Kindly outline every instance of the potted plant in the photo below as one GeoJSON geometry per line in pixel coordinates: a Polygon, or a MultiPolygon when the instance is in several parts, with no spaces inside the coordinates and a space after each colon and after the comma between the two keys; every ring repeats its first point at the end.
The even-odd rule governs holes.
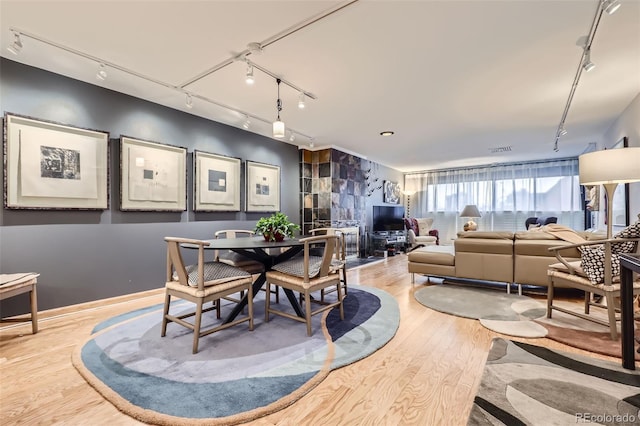
{"type": "Polygon", "coordinates": [[[287,216],[279,211],[270,216],[260,218],[256,224],[255,231],[257,233],[262,234],[267,241],[281,241],[286,237],[293,238],[295,230],[299,230],[300,226],[294,223],[290,222],[287,216]]]}

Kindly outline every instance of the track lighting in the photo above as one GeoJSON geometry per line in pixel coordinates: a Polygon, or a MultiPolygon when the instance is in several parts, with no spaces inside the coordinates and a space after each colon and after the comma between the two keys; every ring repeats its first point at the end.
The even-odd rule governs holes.
{"type": "Polygon", "coordinates": [[[99,70],[98,71],[96,75],[96,78],[100,80],[106,80],[107,76],[107,73],[106,68],[104,64],[100,64],[99,70]]]}
{"type": "Polygon", "coordinates": [[[251,122],[250,121],[248,116],[247,115],[245,122],[243,124],[243,128],[245,129],[249,129],[250,127],[251,122]]]}
{"type": "Polygon", "coordinates": [[[253,70],[253,67],[251,63],[247,62],[247,67],[245,80],[248,85],[253,85],[255,81],[253,70]]]}
{"type": "Polygon", "coordinates": [[[309,145],[311,149],[312,148],[314,147],[314,139],[312,138],[311,137],[309,145]]]}
{"type": "Polygon", "coordinates": [[[564,136],[568,133],[566,129],[563,127],[561,127],[560,132],[560,136],[564,136]]]}
{"type": "Polygon", "coordinates": [[[602,5],[605,12],[610,15],[614,13],[618,10],[621,5],[618,0],[603,0],[602,5]]]}
{"type": "Polygon", "coordinates": [[[304,109],[305,107],[305,96],[304,92],[300,92],[298,103],[298,108],[300,109],[304,109]]]}
{"type": "Polygon", "coordinates": [[[14,40],[12,44],[7,47],[7,50],[12,53],[12,54],[17,55],[19,54],[23,46],[20,38],[20,34],[18,32],[14,32],[14,40]]]}
{"type": "Polygon", "coordinates": [[[291,132],[290,135],[289,140],[290,142],[294,142],[295,140],[295,136],[294,132],[291,132]]]}
{"type": "Polygon", "coordinates": [[[282,103],[280,97],[280,92],[279,92],[281,80],[278,77],[276,80],[278,89],[277,108],[278,113],[277,116],[277,120],[273,124],[273,137],[278,138],[283,138],[285,135],[285,124],[281,120],[279,115],[282,108],[282,103]]]}
{"type": "Polygon", "coordinates": [[[595,68],[595,64],[590,60],[590,48],[586,48],[588,49],[585,49],[585,57],[582,65],[585,72],[589,72],[595,68]]]}
{"type": "Polygon", "coordinates": [[[185,105],[188,109],[192,109],[193,107],[193,101],[192,97],[188,92],[186,95],[185,105]]]}

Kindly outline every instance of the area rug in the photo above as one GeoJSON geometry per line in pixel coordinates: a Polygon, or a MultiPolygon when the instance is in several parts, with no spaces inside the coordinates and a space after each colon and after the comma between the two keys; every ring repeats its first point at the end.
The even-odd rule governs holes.
{"type": "MultiPolygon", "coordinates": [[[[255,297],[254,331],[249,331],[246,323],[200,338],[199,353],[191,354],[192,332],[174,323],[168,325],[166,337],[160,338],[162,307],[158,305],[116,317],[98,325],[89,339],[73,352],[73,364],[87,381],[101,394],[123,412],[146,423],[166,425],[199,424],[234,424],[247,422],[289,406],[316,386],[333,370],[366,357],[385,345],[396,333],[400,318],[398,304],[390,294],[375,288],[351,285],[344,303],[345,320],[341,321],[336,309],[314,317],[311,337],[306,336],[306,324],[273,315],[268,323],[264,323],[264,291],[255,297]]],[[[171,307],[172,314],[192,308],[186,301],[171,307]]],[[[203,326],[216,322],[215,311],[203,315],[203,326]]],[[[281,297],[280,308],[288,305],[286,298],[281,297]]]]}
{"type": "Polygon", "coordinates": [[[478,319],[483,326],[493,331],[512,336],[531,338],[547,336],[547,329],[531,320],[546,316],[546,306],[532,298],[515,294],[509,294],[499,290],[448,285],[434,285],[421,288],[414,293],[415,299],[423,305],[440,312],[473,319],[478,319]]]}
{"type": "Polygon", "coordinates": [[[467,424],[468,426],[485,425],[567,425],[584,423],[615,425],[640,425],[640,372],[624,369],[617,363],[550,350],[542,347],[496,338],[493,342],[467,424]]]}
{"type": "MultiPolygon", "coordinates": [[[[615,357],[621,357],[621,339],[620,334],[616,341],[611,340],[609,328],[605,326],[557,311],[553,311],[551,319],[544,317],[534,320],[539,324],[545,327],[548,331],[547,338],[557,341],[564,344],[592,352],[615,357]]],[[[582,304],[572,304],[562,301],[555,301],[554,304],[562,307],[580,312],[584,309],[582,304]]],[[[590,312],[591,316],[598,317],[603,320],[607,319],[606,310],[595,307],[591,307],[590,312]]],[[[636,325],[636,338],[640,338],[640,328],[636,325]]],[[[635,350],[635,359],[640,361],[640,354],[635,350]]],[[[620,325],[618,322],[618,330],[620,333],[620,325]]],[[[636,350],[638,345],[636,342],[636,350]]]]}

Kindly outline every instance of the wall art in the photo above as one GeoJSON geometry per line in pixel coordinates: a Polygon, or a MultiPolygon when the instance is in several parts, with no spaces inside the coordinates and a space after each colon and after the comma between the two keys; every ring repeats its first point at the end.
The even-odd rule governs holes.
{"type": "Polygon", "coordinates": [[[109,208],[108,187],[109,132],[90,130],[8,113],[6,113],[4,123],[4,171],[5,175],[4,196],[4,206],[9,209],[103,210],[109,208]]]}
{"type": "Polygon", "coordinates": [[[246,161],[246,212],[274,212],[280,210],[280,167],[278,166],[254,162],[252,161],[246,161]]]}
{"type": "Polygon", "coordinates": [[[194,211],[240,211],[240,193],[241,159],[195,150],[193,155],[194,185],[194,211]]]}
{"type": "Polygon", "coordinates": [[[121,168],[120,191],[120,210],[149,211],[186,211],[186,166],[187,148],[131,138],[122,135],[120,147],[120,164],[121,168]]]}

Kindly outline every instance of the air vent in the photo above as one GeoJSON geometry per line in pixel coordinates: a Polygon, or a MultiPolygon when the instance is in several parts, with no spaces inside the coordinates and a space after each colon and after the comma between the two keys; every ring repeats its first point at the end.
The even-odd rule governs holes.
{"type": "Polygon", "coordinates": [[[499,147],[489,148],[489,150],[491,153],[495,153],[508,152],[512,151],[512,146],[502,146],[504,147],[499,147]]]}

